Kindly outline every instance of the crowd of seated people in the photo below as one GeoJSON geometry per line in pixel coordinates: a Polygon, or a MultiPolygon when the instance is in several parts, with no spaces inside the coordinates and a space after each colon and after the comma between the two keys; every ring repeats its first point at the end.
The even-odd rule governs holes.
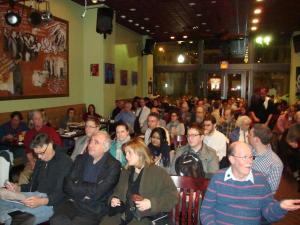
{"type": "MultiPolygon", "coordinates": [[[[237,219],[228,215],[234,210],[241,207],[252,208],[255,204],[263,210],[248,216],[256,218],[254,224],[276,221],[283,217],[287,211],[299,209],[299,201],[288,200],[277,203],[272,197],[278,188],[285,165],[291,172],[300,185],[300,113],[298,105],[288,106],[279,103],[280,114],[275,113],[275,106],[271,98],[266,95],[266,91],[263,87],[260,92],[253,94],[249,107],[244,99],[211,100],[185,96],[173,102],[166,97],[158,97],[154,99],[136,97],[131,101],[117,101],[111,117],[116,121],[114,132],[110,134],[100,130],[100,116],[93,105],[89,105],[88,110],[84,117],[85,123],[85,135],[77,138],[70,162],[72,166],[66,167],[57,179],[48,176],[58,171],[51,164],[59,163],[57,157],[63,152],[61,139],[56,130],[44,124],[42,112],[36,111],[32,113],[33,128],[26,132],[24,143],[28,162],[19,183],[23,188],[11,183],[6,184],[6,190],[24,192],[25,197],[22,201],[23,207],[16,209],[32,216],[26,221],[30,224],[37,224],[47,221],[54,225],[77,224],[147,224],[161,216],[166,225],[169,221],[164,220],[166,215],[176,204],[177,191],[169,175],[200,177],[211,179],[210,190],[206,200],[206,196],[200,213],[202,224],[216,224],[220,221],[226,223],[241,224],[237,219]],[[259,184],[258,193],[271,197],[262,198],[259,194],[254,204],[241,201],[229,203],[231,206],[225,209],[223,204],[211,206],[210,202],[218,191],[229,196],[236,191],[233,187],[243,186],[256,188],[255,183],[259,184]],[[44,187],[50,183],[42,184],[43,179],[48,179],[60,186],[44,187]],[[37,145],[35,138],[46,136],[37,145]],[[52,200],[53,193],[60,201],[52,200]],[[268,211],[272,210],[277,213],[277,217],[268,211]],[[220,189],[220,184],[227,188],[220,189]],[[54,190],[59,190],[56,196],[54,190]],[[214,206],[215,210],[208,210],[214,206]]],[[[0,201],[0,205],[3,209],[0,214],[0,223],[10,224],[15,218],[10,214],[11,206],[0,201]]],[[[239,197],[243,199],[252,194],[253,189],[247,188],[239,197]]],[[[66,118],[62,118],[63,123],[69,119],[69,110],[66,118]]]]}

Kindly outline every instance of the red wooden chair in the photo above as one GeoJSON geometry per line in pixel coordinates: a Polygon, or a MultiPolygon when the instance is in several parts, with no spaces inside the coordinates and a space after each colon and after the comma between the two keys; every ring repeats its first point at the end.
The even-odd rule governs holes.
{"type": "Polygon", "coordinates": [[[173,225],[196,225],[200,224],[199,217],[199,207],[205,191],[207,188],[209,181],[208,179],[179,176],[171,176],[172,179],[179,192],[179,201],[176,206],[172,213],[172,221],[173,225]]]}

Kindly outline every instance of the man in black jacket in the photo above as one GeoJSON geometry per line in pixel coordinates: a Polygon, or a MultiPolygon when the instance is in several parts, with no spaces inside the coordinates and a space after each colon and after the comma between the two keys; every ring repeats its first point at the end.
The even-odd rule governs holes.
{"type": "Polygon", "coordinates": [[[68,199],[61,205],[50,221],[50,225],[98,225],[101,219],[108,211],[107,205],[108,199],[119,179],[120,171],[121,167],[119,162],[108,152],[110,148],[110,136],[105,131],[100,131],[93,135],[88,146],[88,153],[77,156],[76,160],[75,160],[71,174],[65,181],[64,188],[65,193],[68,195],[68,199]]]}
{"type": "Polygon", "coordinates": [[[63,184],[64,179],[70,172],[72,164],[72,160],[63,152],[59,150],[56,151],[52,140],[46,133],[38,133],[33,140],[30,147],[34,150],[35,155],[37,155],[38,159],[36,163],[30,183],[19,186],[11,183],[7,183],[6,187],[9,191],[20,192],[25,195],[25,199],[21,200],[21,204],[7,201],[5,200],[0,200],[0,222],[5,222],[6,224],[10,224],[11,218],[8,213],[15,211],[25,212],[33,215],[35,218],[34,224],[38,224],[47,221],[53,214],[53,209],[61,203],[64,199],[63,184]]]}

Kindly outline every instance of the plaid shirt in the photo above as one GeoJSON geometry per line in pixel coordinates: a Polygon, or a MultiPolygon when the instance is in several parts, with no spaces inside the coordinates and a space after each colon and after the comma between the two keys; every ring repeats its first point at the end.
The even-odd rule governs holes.
{"type": "Polygon", "coordinates": [[[228,138],[230,137],[230,133],[232,132],[235,127],[235,125],[236,121],[234,119],[229,122],[226,122],[226,121],[220,125],[218,126],[218,130],[221,132],[228,138]]]}
{"type": "Polygon", "coordinates": [[[272,151],[271,145],[268,145],[267,151],[262,154],[257,154],[255,150],[256,149],[253,149],[253,153],[256,157],[254,161],[253,162],[252,168],[262,173],[266,178],[270,186],[273,193],[275,193],[278,188],[280,182],[283,169],[283,164],[281,160],[277,155],[277,154],[272,151]]]}

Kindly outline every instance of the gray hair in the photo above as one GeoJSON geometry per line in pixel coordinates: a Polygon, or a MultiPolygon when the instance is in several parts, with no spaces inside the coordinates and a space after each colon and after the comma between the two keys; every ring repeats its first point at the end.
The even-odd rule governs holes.
{"type": "Polygon", "coordinates": [[[246,115],[242,116],[238,117],[238,118],[235,125],[237,127],[241,127],[242,124],[249,123],[249,124],[253,121],[247,116],[246,115]]]}
{"type": "Polygon", "coordinates": [[[106,151],[110,149],[111,145],[111,138],[109,134],[107,133],[109,132],[104,131],[100,130],[102,131],[97,131],[93,136],[101,135],[105,137],[105,141],[104,146],[106,151]]]}

